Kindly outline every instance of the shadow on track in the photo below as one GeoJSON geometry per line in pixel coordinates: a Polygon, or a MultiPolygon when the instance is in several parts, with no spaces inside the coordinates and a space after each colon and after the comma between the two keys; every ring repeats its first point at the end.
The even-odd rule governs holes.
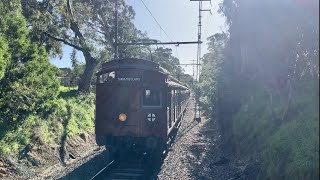
{"type": "Polygon", "coordinates": [[[81,180],[88,180],[90,179],[106,165],[109,161],[109,155],[108,151],[105,151],[91,159],[85,163],[76,168],[75,169],[59,179],[64,180],[76,180],[74,179],[81,180]]]}

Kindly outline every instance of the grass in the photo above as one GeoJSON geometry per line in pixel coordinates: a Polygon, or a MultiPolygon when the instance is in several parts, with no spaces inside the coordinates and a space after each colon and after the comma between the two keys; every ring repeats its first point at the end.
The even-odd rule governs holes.
{"type": "Polygon", "coordinates": [[[33,132],[33,128],[32,127],[36,124],[37,120],[37,116],[29,116],[25,121],[14,130],[12,131],[8,131],[4,134],[0,140],[0,154],[16,153],[23,148],[26,144],[30,143],[31,137],[33,132]]]}
{"type": "Polygon", "coordinates": [[[61,137],[65,135],[70,138],[84,132],[92,132],[94,125],[94,110],[95,106],[94,102],[95,98],[93,93],[86,95],[77,94],[76,88],[61,87],[59,89],[59,97],[55,100],[52,113],[45,119],[35,114],[29,116],[14,130],[5,133],[0,140],[0,154],[16,154],[30,143],[39,143],[51,146],[58,146],[61,142],[61,137]]]}

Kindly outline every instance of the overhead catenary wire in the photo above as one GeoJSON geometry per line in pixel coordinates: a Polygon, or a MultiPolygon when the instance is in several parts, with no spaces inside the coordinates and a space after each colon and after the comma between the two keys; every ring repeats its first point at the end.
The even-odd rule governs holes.
{"type": "MultiPolygon", "coordinates": [[[[160,28],[160,37],[161,35],[161,29],[167,37],[171,42],[173,42],[172,38],[171,38],[161,25],[155,17],[151,11],[143,0],[140,0],[146,9],[149,13],[150,15],[158,25],[160,28]]],[[[179,60],[178,49],[177,51],[177,46],[175,47],[176,49],[175,48],[176,52],[176,55],[179,60]]]]}
{"type": "Polygon", "coordinates": [[[158,21],[154,16],[151,11],[148,7],[143,0],[140,0],[151,16],[158,25],[163,32],[164,32],[168,39],[172,42],[173,40],[172,39],[162,27],[160,23],[158,21]]]}

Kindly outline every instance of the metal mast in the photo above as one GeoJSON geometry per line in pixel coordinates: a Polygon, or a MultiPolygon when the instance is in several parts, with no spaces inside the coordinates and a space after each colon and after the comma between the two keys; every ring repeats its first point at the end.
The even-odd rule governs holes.
{"type": "MultiPolygon", "coordinates": [[[[201,43],[198,43],[197,53],[196,66],[196,73],[194,78],[196,83],[194,89],[195,87],[195,106],[194,110],[195,116],[195,120],[199,121],[201,120],[200,115],[199,101],[200,93],[197,82],[199,82],[200,72],[201,51],[201,43]],[[198,117],[197,115],[198,112],[198,117]]],[[[198,27],[198,42],[201,42],[202,28],[201,20],[202,18],[202,11],[212,11],[209,9],[202,9],[202,1],[210,1],[211,4],[211,0],[189,0],[192,1],[198,1],[199,5],[198,11],[199,15],[198,16],[199,20],[198,27]]]]}

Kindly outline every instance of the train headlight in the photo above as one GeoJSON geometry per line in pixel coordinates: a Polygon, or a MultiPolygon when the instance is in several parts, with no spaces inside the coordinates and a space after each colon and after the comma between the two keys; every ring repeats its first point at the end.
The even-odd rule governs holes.
{"type": "Polygon", "coordinates": [[[125,122],[127,117],[126,114],[122,113],[118,115],[120,116],[118,117],[120,121],[124,122],[124,120],[125,122]]]}

